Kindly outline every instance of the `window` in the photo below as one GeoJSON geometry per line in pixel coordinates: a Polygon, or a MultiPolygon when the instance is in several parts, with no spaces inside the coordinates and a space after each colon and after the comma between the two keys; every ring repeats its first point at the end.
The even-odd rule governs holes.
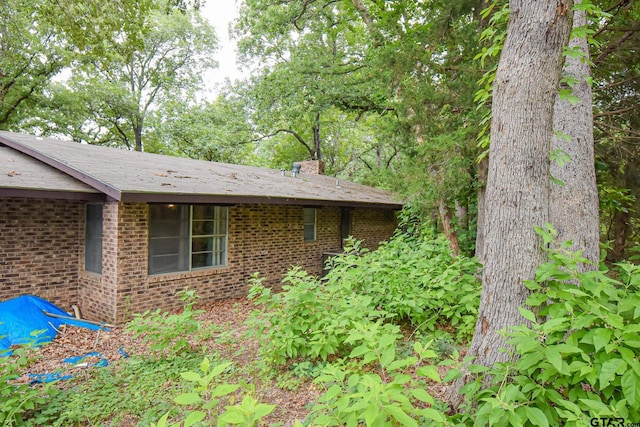
{"type": "Polygon", "coordinates": [[[304,208],[304,241],[307,242],[316,241],[316,208],[304,208]]]}
{"type": "Polygon", "coordinates": [[[209,267],[226,265],[227,217],[227,207],[207,205],[150,205],[149,238],[149,274],[157,274],[188,271],[209,267]]]}
{"type": "Polygon", "coordinates": [[[103,223],[103,206],[100,204],[86,204],[85,232],[85,271],[102,274],[102,245],[103,223]]]}
{"type": "Polygon", "coordinates": [[[350,208],[341,208],[341,220],[340,227],[341,241],[341,245],[343,244],[344,240],[348,238],[351,234],[352,213],[350,208]]]}

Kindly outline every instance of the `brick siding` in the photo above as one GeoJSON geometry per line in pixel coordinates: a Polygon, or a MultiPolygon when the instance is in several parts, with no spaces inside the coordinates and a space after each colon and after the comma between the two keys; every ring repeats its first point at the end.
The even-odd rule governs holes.
{"type": "MultiPolygon", "coordinates": [[[[84,207],[82,203],[56,200],[42,201],[22,199],[2,199],[0,204],[0,296],[2,300],[25,293],[32,293],[48,299],[66,309],[73,303],[79,303],[85,318],[121,323],[134,313],[156,308],[171,309],[183,305],[176,293],[188,286],[200,295],[200,302],[246,295],[247,281],[254,272],[258,272],[269,286],[278,286],[283,276],[292,265],[299,265],[313,274],[322,274],[322,253],[339,250],[340,246],[340,207],[322,207],[317,210],[316,242],[305,242],[303,238],[303,207],[286,205],[238,205],[229,207],[227,259],[227,266],[186,272],[148,276],[148,205],[144,203],[105,203],[103,211],[103,270],[101,275],[84,271],[84,207]],[[27,261],[34,257],[34,251],[41,254],[36,268],[27,261]]],[[[379,241],[389,239],[395,228],[395,217],[392,211],[372,209],[352,209],[352,236],[364,241],[367,247],[376,248],[379,241]]]]}
{"type": "Polygon", "coordinates": [[[69,310],[71,304],[78,301],[78,275],[81,249],[84,245],[84,233],[81,227],[84,210],[84,203],[75,201],[55,200],[37,200],[22,198],[1,198],[0,203],[0,301],[27,294],[37,295],[52,302],[65,310],[69,310]]]}

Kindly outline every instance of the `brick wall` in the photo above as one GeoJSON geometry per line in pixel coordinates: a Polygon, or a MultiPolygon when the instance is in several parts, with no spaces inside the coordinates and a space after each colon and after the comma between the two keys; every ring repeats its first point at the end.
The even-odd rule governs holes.
{"type": "Polygon", "coordinates": [[[392,236],[397,226],[395,211],[375,209],[354,209],[352,212],[352,236],[357,239],[363,241],[363,245],[371,249],[377,249],[381,241],[386,240],[392,236]]]}
{"type": "Polygon", "coordinates": [[[111,321],[122,321],[132,313],[157,308],[176,308],[183,304],[175,294],[186,286],[197,291],[201,302],[245,295],[247,290],[247,281],[254,272],[259,272],[269,286],[277,286],[285,273],[293,265],[300,265],[313,274],[320,274],[322,267],[322,252],[339,249],[339,208],[319,208],[317,216],[317,240],[313,242],[303,242],[303,208],[298,206],[268,205],[245,205],[229,207],[227,266],[179,273],[147,276],[148,206],[144,204],[123,204],[121,212],[122,217],[128,220],[120,221],[117,296],[117,317],[111,321]]]}
{"type": "Polygon", "coordinates": [[[78,289],[79,253],[84,244],[84,235],[82,227],[84,212],[84,203],[75,201],[55,200],[37,200],[22,198],[1,198],[0,203],[0,301],[26,294],[33,294],[46,299],[66,310],[78,300],[78,289]]]}
{"type": "MultiPolygon", "coordinates": [[[[303,208],[299,206],[273,205],[242,205],[229,207],[227,266],[188,272],[147,276],[148,206],[144,204],[123,204],[121,210],[118,250],[117,316],[111,320],[119,322],[128,318],[131,313],[158,308],[168,309],[180,307],[182,303],[175,294],[187,286],[196,291],[202,302],[245,295],[247,290],[247,281],[255,271],[265,278],[266,285],[278,286],[282,278],[291,266],[299,265],[313,274],[322,274],[322,253],[340,249],[340,209],[335,207],[322,207],[317,210],[316,242],[305,242],[303,236],[303,208]]],[[[355,209],[353,217],[353,233],[356,238],[366,239],[370,246],[376,247],[378,242],[390,237],[396,227],[393,215],[377,214],[371,209],[355,209]],[[368,225],[358,225],[362,221],[374,221],[368,225]]]]}
{"type": "MultiPolygon", "coordinates": [[[[84,271],[84,263],[80,265],[79,282],[79,303],[83,317],[93,320],[113,321],[116,317],[116,287],[118,271],[117,260],[118,255],[120,204],[116,202],[108,202],[103,205],[103,237],[102,248],[103,252],[102,275],[84,271]]],[[[84,245],[81,245],[81,259],[84,260],[84,245]]],[[[82,228],[84,231],[84,214],[82,228]]]]}
{"type": "MultiPolygon", "coordinates": [[[[26,293],[39,295],[66,309],[78,302],[85,318],[110,322],[120,322],[130,318],[133,313],[155,308],[170,309],[183,305],[175,294],[186,286],[197,291],[201,301],[246,295],[247,281],[254,272],[260,273],[267,285],[278,286],[283,276],[292,265],[299,265],[313,274],[322,274],[322,253],[335,251],[340,248],[340,207],[322,207],[317,210],[316,242],[305,242],[303,236],[303,207],[283,205],[241,205],[229,207],[227,266],[179,273],[148,276],[148,204],[107,202],[103,209],[103,266],[101,275],[84,271],[84,203],[52,200],[46,202],[23,199],[0,199],[0,300],[26,293]]],[[[393,212],[370,209],[353,209],[352,214],[352,235],[365,241],[366,246],[376,248],[379,241],[389,238],[395,228],[393,212]]]]}

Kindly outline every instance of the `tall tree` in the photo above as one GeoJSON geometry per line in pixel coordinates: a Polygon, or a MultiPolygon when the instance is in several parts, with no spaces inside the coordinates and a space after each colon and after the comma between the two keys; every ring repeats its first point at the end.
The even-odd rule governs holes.
{"type": "MultiPolygon", "coordinates": [[[[553,134],[553,109],[563,63],[562,52],[568,41],[572,25],[572,1],[549,0],[534,2],[523,0],[511,0],[507,34],[494,81],[491,130],[491,145],[486,197],[485,259],[482,290],[477,323],[468,354],[475,358],[475,363],[490,366],[497,362],[510,359],[509,353],[500,350],[508,346],[500,332],[525,322],[517,308],[523,305],[528,293],[522,281],[535,278],[535,271],[543,259],[541,240],[534,231],[534,226],[542,226],[549,221],[550,191],[549,159],[553,134]]],[[[457,391],[453,388],[451,401],[457,402],[457,391]]]]}
{"type": "Polygon", "coordinates": [[[597,170],[600,189],[602,225],[604,232],[604,239],[611,242],[611,249],[607,255],[608,261],[619,261],[628,255],[628,249],[640,243],[640,230],[635,219],[640,211],[640,151],[638,147],[640,123],[640,64],[637,58],[640,47],[640,1],[603,0],[598,4],[609,15],[600,19],[593,38],[598,42],[593,46],[593,62],[594,128],[596,143],[597,170]]]}
{"type": "Polygon", "coordinates": [[[27,0],[0,0],[0,129],[17,129],[21,120],[28,116],[27,106],[34,103],[54,76],[58,74],[69,60],[69,45],[61,34],[55,20],[42,7],[47,1],[27,0]]]}
{"type": "Polygon", "coordinates": [[[372,71],[366,56],[367,36],[349,4],[329,1],[312,2],[302,1],[289,2],[286,6],[279,0],[251,0],[242,5],[238,27],[239,45],[245,61],[258,60],[263,64],[261,72],[251,82],[252,105],[255,109],[254,120],[258,132],[264,138],[288,135],[290,140],[304,147],[309,158],[319,159],[323,157],[323,143],[330,134],[325,127],[337,110],[362,114],[369,112],[383,113],[389,105],[387,94],[372,78],[372,71]]]}
{"type": "MultiPolygon", "coordinates": [[[[251,0],[244,3],[239,24],[240,43],[245,59],[258,58],[268,65],[254,85],[257,117],[263,134],[283,140],[284,133],[294,143],[306,148],[309,157],[317,157],[338,133],[327,124],[341,114],[348,129],[371,122],[371,118],[385,116],[380,127],[389,128],[393,118],[395,127],[392,138],[369,132],[364,144],[345,139],[342,144],[359,150],[360,154],[343,158],[348,165],[337,165],[333,171],[348,170],[354,175],[375,181],[383,177],[396,188],[418,198],[425,211],[440,213],[440,223],[445,225],[454,249],[458,248],[453,210],[456,205],[467,208],[475,174],[474,158],[477,115],[473,96],[480,73],[473,58],[478,52],[481,0],[467,0],[454,2],[426,1],[381,2],[366,0],[337,2],[330,0],[311,1],[251,0]],[[260,123],[267,117],[270,123],[260,123]]],[[[459,224],[471,223],[466,217],[459,224]]],[[[358,136],[340,131],[341,135],[358,136]]]]}
{"type": "Polygon", "coordinates": [[[584,11],[577,9],[574,13],[574,34],[569,43],[563,71],[563,86],[560,93],[571,92],[571,96],[563,97],[559,94],[555,102],[553,126],[556,135],[552,142],[552,159],[550,172],[555,182],[551,185],[550,200],[550,222],[558,232],[558,242],[564,242],[570,239],[573,243],[572,250],[580,250],[585,258],[591,261],[591,265],[580,264],[580,269],[594,269],[598,268],[600,249],[600,231],[598,197],[595,171],[593,125],[593,99],[590,79],[589,50],[587,38],[587,20],[584,11]]]}
{"type": "Polygon", "coordinates": [[[70,13],[81,22],[95,22],[87,28],[69,27],[68,33],[80,50],[77,61],[71,67],[72,77],[51,92],[58,97],[53,100],[53,107],[72,110],[79,114],[73,117],[50,115],[43,120],[51,132],[66,134],[77,140],[93,143],[121,146],[139,151],[143,150],[143,138],[147,117],[164,102],[175,98],[189,99],[200,85],[202,70],[214,66],[213,53],[217,47],[214,29],[201,16],[197,10],[185,10],[163,1],[157,2],[120,0],[112,3],[102,4],[93,1],[86,5],[75,4],[70,13]],[[81,101],[84,108],[74,108],[68,104],[81,101]],[[56,123],[46,119],[53,117],[61,121],[56,123]]]}
{"type": "Polygon", "coordinates": [[[204,160],[240,164],[249,164],[253,161],[255,145],[251,143],[252,131],[242,100],[228,94],[221,94],[214,101],[202,103],[185,102],[177,100],[164,103],[152,116],[150,126],[153,130],[147,136],[146,146],[148,151],[159,153],[182,156],[204,160]]]}

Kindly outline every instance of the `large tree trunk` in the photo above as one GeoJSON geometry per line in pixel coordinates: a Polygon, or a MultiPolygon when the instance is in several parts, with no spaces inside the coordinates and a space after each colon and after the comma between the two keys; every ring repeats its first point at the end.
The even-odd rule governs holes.
{"type": "MultiPolygon", "coordinates": [[[[518,310],[529,294],[522,281],[535,278],[536,267],[543,261],[541,240],[534,231],[534,226],[543,226],[549,219],[549,165],[550,145],[553,134],[552,124],[554,103],[563,63],[562,50],[567,43],[571,28],[572,0],[511,0],[507,35],[495,78],[492,109],[491,138],[485,214],[485,258],[481,298],[477,323],[468,354],[475,357],[474,363],[488,366],[510,359],[510,354],[499,349],[508,347],[499,332],[525,322],[518,310]]],[[[458,389],[462,385],[462,380],[451,388],[450,399],[455,406],[459,401],[458,389]]]]}
{"type": "Polygon", "coordinates": [[[486,184],[488,169],[488,158],[484,157],[478,164],[478,172],[477,209],[476,234],[476,241],[475,256],[481,264],[484,264],[484,247],[485,217],[485,202],[486,184]]]}
{"type": "MultiPolygon", "coordinates": [[[[573,38],[569,44],[570,49],[576,47],[583,51],[587,56],[583,58],[567,57],[564,66],[563,74],[570,78],[575,78],[577,83],[572,86],[573,94],[581,100],[574,105],[567,100],[556,99],[554,114],[554,130],[568,137],[554,137],[552,142],[553,148],[566,152],[571,159],[562,166],[556,161],[551,162],[551,175],[565,184],[552,184],[550,196],[551,203],[550,222],[557,230],[559,244],[570,239],[573,243],[572,250],[582,250],[584,256],[594,264],[578,265],[581,271],[597,269],[599,261],[599,210],[595,171],[593,125],[592,90],[588,82],[590,71],[588,61],[588,44],[586,38],[573,38]]],[[[586,25],[586,18],[583,12],[577,10],[574,14],[574,28],[586,25]]]]}

